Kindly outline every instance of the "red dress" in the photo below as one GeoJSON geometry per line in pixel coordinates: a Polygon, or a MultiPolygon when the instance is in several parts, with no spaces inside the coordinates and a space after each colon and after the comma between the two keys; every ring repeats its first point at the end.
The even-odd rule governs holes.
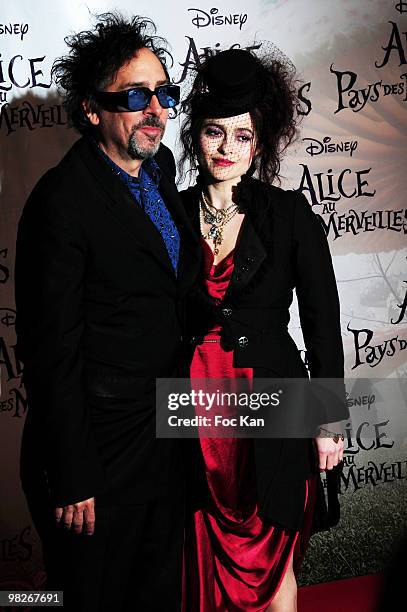
{"type": "MultiPolygon", "coordinates": [[[[187,522],[185,541],[185,563],[183,612],[263,612],[269,605],[279,586],[296,543],[299,551],[299,533],[263,522],[257,513],[255,473],[252,439],[206,438],[201,437],[200,441],[210,496],[208,506],[195,512],[187,522]]],[[[205,337],[204,342],[196,347],[191,366],[191,378],[253,378],[252,368],[233,368],[233,351],[224,351],[219,342],[219,326],[212,329],[205,337]]],[[[202,239],[204,255],[206,289],[211,296],[220,300],[224,295],[233,271],[233,251],[217,264],[213,264],[214,256],[208,244],[202,239]]]]}

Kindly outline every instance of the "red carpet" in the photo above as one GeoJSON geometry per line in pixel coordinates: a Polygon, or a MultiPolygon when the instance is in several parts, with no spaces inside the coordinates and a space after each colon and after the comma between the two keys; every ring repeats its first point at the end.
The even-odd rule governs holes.
{"type": "Polygon", "coordinates": [[[377,604],[381,590],[383,579],[381,574],[372,575],[359,577],[327,583],[319,584],[300,588],[298,598],[298,608],[299,612],[376,612],[377,608],[377,604]]]}

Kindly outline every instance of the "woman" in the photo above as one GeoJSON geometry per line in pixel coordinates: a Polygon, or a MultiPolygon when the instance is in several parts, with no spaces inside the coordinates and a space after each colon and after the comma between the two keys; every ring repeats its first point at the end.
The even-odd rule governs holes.
{"type": "MultiPolygon", "coordinates": [[[[190,370],[192,379],[212,378],[235,379],[307,377],[307,371],[286,328],[295,286],[311,377],[343,378],[343,353],[339,321],[339,303],[327,240],[321,226],[303,195],[270,185],[279,175],[281,153],[296,135],[296,95],[292,67],[279,58],[260,59],[242,49],[231,49],[210,57],[199,70],[184,106],[185,116],[180,135],[184,150],[181,162],[199,166],[198,184],[182,193],[184,205],[201,240],[204,262],[200,286],[191,298],[189,322],[193,352],[190,370]],[[260,180],[251,177],[256,171],[260,180]]],[[[201,437],[199,457],[203,468],[205,494],[195,506],[186,529],[184,609],[194,611],[294,612],[296,608],[296,581],[294,573],[308,539],[314,505],[319,502],[313,450],[316,446],[320,470],[331,470],[342,460],[344,439],[326,425],[314,442],[309,439],[221,439],[201,437]]],[[[343,406],[331,412],[330,422],[348,417],[343,406]]]]}

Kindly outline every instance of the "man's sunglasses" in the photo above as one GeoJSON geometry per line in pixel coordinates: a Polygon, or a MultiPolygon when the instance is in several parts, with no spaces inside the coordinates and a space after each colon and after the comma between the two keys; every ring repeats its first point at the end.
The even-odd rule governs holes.
{"type": "Polygon", "coordinates": [[[176,85],[168,85],[159,86],[153,91],[145,87],[139,87],[116,92],[104,92],[98,91],[93,94],[94,99],[106,110],[113,112],[134,111],[144,110],[150,104],[152,96],[155,94],[162,108],[173,108],[179,103],[180,95],[180,87],[176,85]]]}

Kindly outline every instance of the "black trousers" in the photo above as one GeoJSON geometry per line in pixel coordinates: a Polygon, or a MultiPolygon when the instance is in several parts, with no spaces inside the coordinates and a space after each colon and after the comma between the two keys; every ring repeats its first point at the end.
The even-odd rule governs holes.
{"type": "Polygon", "coordinates": [[[179,612],[181,607],[183,530],[184,526],[184,499],[179,494],[160,498],[141,504],[95,506],[95,530],[93,536],[79,535],[54,525],[51,507],[47,514],[35,515],[39,508],[31,508],[34,520],[42,540],[48,590],[62,590],[64,594],[64,605],[62,609],[66,612],[117,612],[156,611],[179,612]]]}

